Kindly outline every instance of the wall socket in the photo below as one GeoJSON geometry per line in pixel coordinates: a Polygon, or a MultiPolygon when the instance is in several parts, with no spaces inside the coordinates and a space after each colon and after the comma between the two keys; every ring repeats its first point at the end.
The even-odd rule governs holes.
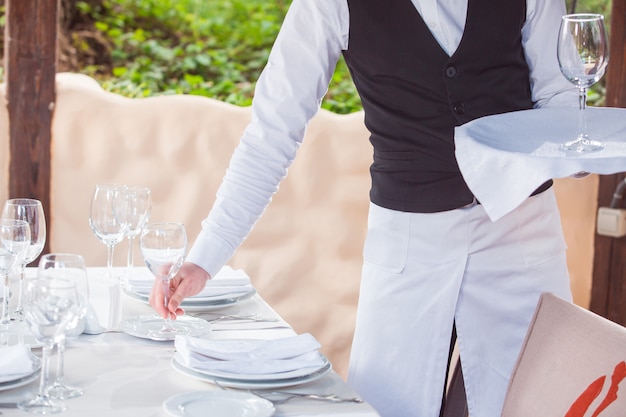
{"type": "Polygon", "coordinates": [[[598,212],[597,221],[597,233],[600,235],[614,237],[622,237],[626,235],[626,209],[621,209],[605,207],[601,207],[598,212]]]}

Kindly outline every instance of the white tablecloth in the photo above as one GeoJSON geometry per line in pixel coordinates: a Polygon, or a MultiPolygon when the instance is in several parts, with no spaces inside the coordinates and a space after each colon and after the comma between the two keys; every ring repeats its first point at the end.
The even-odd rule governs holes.
{"type": "MultiPolygon", "coordinates": [[[[137,338],[118,332],[109,332],[96,335],[83,335],[69,344],[66,353],[66,383],[84,388],[84,396],[65,401],[68,409],[59,416],[122,417],[168,417],[167,412],[162,409],[162,404],[169,396],[190,391],[220,390],[212,384],[183,375],[172,368],[170,362],[174,352],[173,342],[157,342],[137,338]]],[[[275,416],[293,417],[297,416],[374,417],[379,415],[367,404],[342,403],[338,404],[297,399],[277,406],[275,416]]],[[[252,324],[249,331],[239,325],[230,327],[225,323],[216,327],[208,337],[216,339],[229,339],[258,338],[269,339],[295,335],[294,331],[282,320],[282,327],[265,328],[252,324]]],[[[334,392],[342,396],[352,396],[356,395],[336,373],[332,372],[322,378],[307,384],[289,387],[290,391],[325,393],[334,392]]],[[[210,311],[228,314],[255,314],[280,317],[258,294],[248,300],[219,310],[210,311]]],[[[24,387],[0,392],[0,403],[14,402],[32,395],[37,388],[37,381],[24,387]]],[[[89,278],[92,283],[91,297],[102,303],[109,292],[101,290],[104,268],[89,268],[89,278]]],[[[123,317],[153,312],[151,307],[137,300],[123,296],[123,317]]],[[[16,409],[0,408],[2,416],[23,416],[28,415],[16,409]]],[[[53,354],[51,364],[54,371],[57,357],[53,354]]],[[[207,410],[207,416],[213,415],[207,410]]]]}
{"type": "Polygon", "coordinates": [[[603,174],[612,174],[626,171],[626,108],[600,108],[588,107],[586,111],[587,131],[592,138],[606,144],[602,151],[575,155],[567,154],[558,148],[561,143],[575,138],[577,134],[579,109],[573,108],[552,108],[528,110],[483,117],[456,128],[455,133],[456,158],[463,176],[470,189],[483,206],[490,218],[495,221],[508,213],[524,201],[536,188],[549,179],[568,177],[580,172],[603,174]]]}

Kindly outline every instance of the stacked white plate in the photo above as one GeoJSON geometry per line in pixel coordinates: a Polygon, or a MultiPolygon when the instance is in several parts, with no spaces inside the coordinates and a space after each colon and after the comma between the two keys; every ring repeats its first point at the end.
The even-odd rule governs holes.
{"type": "MultiPolygon", "coordinates": [[[[244,271],[240,270],[235,270],[228,266],[224,266],[212,279],[208,281],[203,291],[196,295],[189,297],[182,302],[181,307],[187,311],[198,311],[216,309],[222,308],[248,299],[255,295],[256,291],[251,284],[250,279],[244,271]]],[[[149,270],[142,268],[135,272],[134,276],[128,279],[123,289],[124,293],[128,296],[137,300],[147,303],[154,280],[149,270]]]]}

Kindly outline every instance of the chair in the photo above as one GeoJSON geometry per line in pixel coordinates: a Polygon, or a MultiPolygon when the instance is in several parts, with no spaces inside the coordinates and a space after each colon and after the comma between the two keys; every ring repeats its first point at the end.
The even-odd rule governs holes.
{"type": "Polygon", "coordinates": [[[501,417],[625,417],[626,411],[626,328],[573,304],[560,299],[551,294],[542,294],[511,379],[501,417]]]}

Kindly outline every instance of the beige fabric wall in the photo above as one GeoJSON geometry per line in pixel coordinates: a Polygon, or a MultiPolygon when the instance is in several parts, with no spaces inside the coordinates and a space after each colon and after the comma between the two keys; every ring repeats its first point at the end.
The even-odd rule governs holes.
{"type": "MultiPolygon", "coordinates": [[[[199,230],[201,221],[212,205],[215,193],[227,166],[230,155],[250,117],[251,110],[196,96],[176,96],[130,99],[102,91],[94,79],[78,74],[58,74],[57,100],[53,122],[51,212],[47,214],[51,227],[49,242],[52,251],[81,253],[90,266],[105,265],[107,249],[93,235],[88,224],[90,199],[96,183],[113,182],[147,186],[152,189],[154,209],[151,221],[180,221],[185,223],[192,241],[199,230]]],[[[345,377],[354,323],[367,212],[371,150],[361,113],[341,116],[322,110],[312,122],[298,157],[269,208],[231,262],[232,266],[245,269],[262,296],[300,332],[310,332],[319,339],[337,371],[345,377]]],[[[569,248],[569,260],[576,303],[588,307],[590,291],[597,177],[591,176],[583,180],[558,180],[556,189],[569,248]]],[[[5,106],[0,106],[0,202],[7,198],[8,149],[8,120],[5,106]]],[[[124,266],[127,245],[126,241],[116,247],[115,266],[124,266]]],[[[140,255],[136,252],[135,264],[142,265],[140,255]]]]}

